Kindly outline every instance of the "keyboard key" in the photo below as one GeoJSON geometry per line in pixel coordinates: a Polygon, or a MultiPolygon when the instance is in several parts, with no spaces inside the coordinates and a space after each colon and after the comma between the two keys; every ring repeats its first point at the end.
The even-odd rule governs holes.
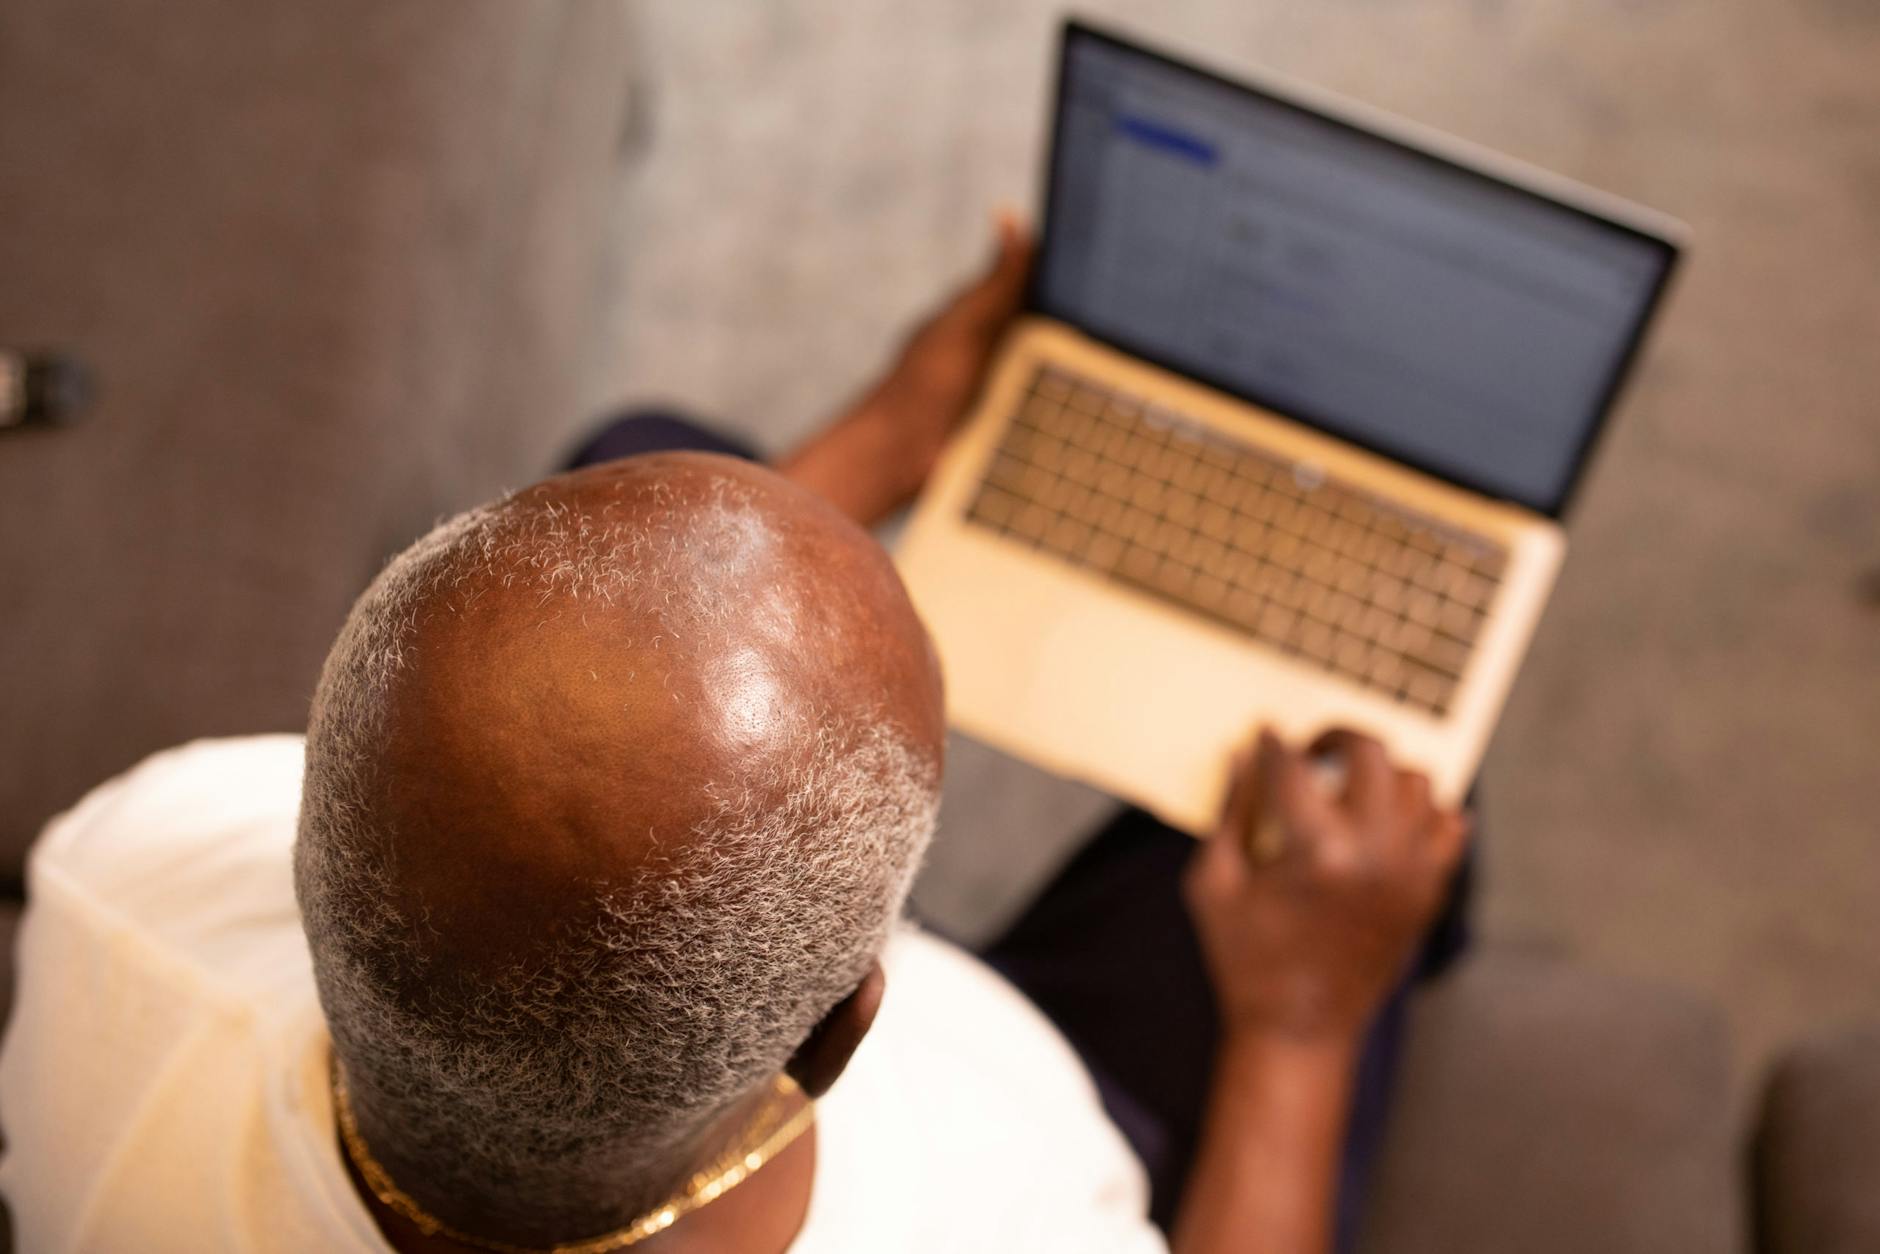
{"type": "Polygon", "coordinates": [[[1318,587],[1310,581],[1281,571],[1276,567],[1269,565],[1262,568],[1261,577],[1270,585],[1264,593],[1279,604],[1289,609],[1304,612],[1307,594],[1318,587]]]}
{"type": "Polygon", "coordinates": [[[1051,519],[1051,513],[1044,506],[1037,504],[1028,504],[1018,511],[1011,525],[1014,531],[1030,539],[1041,538],[1051,519]]]}
{"type": "Polygon", "coordinates": [[[1015,419],[1016,423],[1039,429],[1043,429],[1065,411],[1060,401],[1035,394],[1023,403],[1015,419]]]}
{"type": "Polygon", "coordinates": [[[1201,454],[1202,460],[1208,465],[1219,470],[1229,472],[1233,471],[1243,464],[1243,460],[1237,456],[1235,451],[1219,440],[1208,440],[1203,446],[1201,454]]]}
{"type": "Polygon", "coordinates": [[[1395,548],[1378,564],[1380,568],[1395,577],[1406,582],[1412,581],[1417,573],[1427,567],[1430,561],[1429,555],[1406,545],[1400,545],[1395,548]]]}
{"type": "Polygon", "coordinates": [[[1242,515],[1236,517],[1231,529],[1234,545],[1248,552],[1259,553],[1275,561],[1283,561],[1297,544],[1296,540],[1289,537],[1281,537],[1271,531],[1267,525],[1255,519],[1242,515]]]}
{"type": "Polygon", "coordinates": [[[1424,588],[1440,596],[1443,592],[1443,568],[1442,563],[1425,556],[1410,571],[1410,580],[1419,587],[1424,588]]]}
{"type": "Polygon", "coordinates": [[[1384,642],[1391,648],[1406,657],[1413,657],[1420,653],[1435,635],[1431,627],[1406,620],[1398,620],[1388,631],[1384,642]]]}
{"type": "Polygon", "coordinates": [[[1438,629],[1447,635],[1466,642],[1474,639],[1481,616],[1471,607],[1450,601],[1442,606],[1439,614],[1438,629]]]}
{"type": "Polygon", "coordinates": [[[1159,557],[1150,549],[1138,543],[1132,543],[1124,552],[1119,570],[1126,577],[1139,581],[1147,581],[1160,563],[1159,557]]]}
{"type": "Polygon", "coordinates": [[[1064,477],[1081,485],[1092,483],[1098,471],[1098,456],[1089,449],[1067,441],[1067,445],[1071,450],[1064,459],[1063,472],[1064,477]]]}
{"type": "Polygon", "coordinates": [[[1448,678],[1426,668],[1413,667],[1406,693],[1410,700],[1433,710],[1440,710],[1446,703],[1452,686],[1448,678]]]}
{"type": "Polygon", "coordinates": [[[1187,599],[1195,578],[1193,568],[1174,561],[1164,560],[1150,577],[1151,582],[1155,588],[1177,599],[1187,599]]]}
{"type": "Polygon", "coordinates": [[[1050,547],[1061,553],[1072,554],[1081,552],[1089,541],[1090,535],[1090,527],[1068,518],[1060,518],[1049,530],[1046,540],[1050,547]]]}
{"type": "Polygon", "coordinates": [[[1098,491],[1092,495],[1092,519],[1097,527],[1112,534],[1123,534],[1123,524],[1129,508],[1125,502],[1098,491]]]}
{"type": "Polygon", "coordinates": [[[1400,656],[1381,648],[1373,651],[1368,663],[1365,677],[1372,686],[1394,694],[1401,690],[1407,679],[1407,673],[1404,661],[1400,656]]]}
{"type": "Polygon", "coordinates": [[[1259,633],[1268,639],[1277,640],[1285,639],[1294,626],[1298,617],[1297,613],[1269,600],[1263,604],[1260,611],[1257,624],[1259,633]]]}
{"type": "Polygon", "coordinates": [[[981,493],[973,508],[972,516],[995,526],[1003,526],[1009,522],[1019,502],[1017,497],[996,487],[987,486],[981,493]]]}
{"type": "Polygon", "coordinates": [[[1478,573],[1471,573],[1464,582],[1463,586],[1453,595],[1455,599],[1476,608],[1486,611],[1492,603],[1497,587],[1495,583],[1483,577],[1478,573]]]}
{"type": "Polygon", "coordinates": [[[1454,638],[1445,636],[1434,636],[1416,652],[1413,659],[1448,676],[1460,676],[1468,658],[1470,650],[1468,644],[1454,638]]]}
{"type": "Polygon", "coordinates": [[[1033,391],[1039,395],[1058,400],[1067,399],[1071,393],[1073,382],[1072,376],[1067,372],[1054,367],[1044,366],[1034,375],[1033,391]]]}
{"type": "Polygon", "coordinates": [[[1407,590],[1402,582],[1389,576],[1378,574],[1373,576],[1370,593],[1371,598],[1378,606],[1393,613],[1401,612],[1404,606],[1407,590]]]}
{"type": "Polygon", "coordinates": [[[1111,535],[1099,531],[1092,539],[1083,556],[1086,564],[1106,571],[1114,569],[1121,558],[1124,546],[1122,541],[1111,535]]]}
{"type": "Polygon", "coordinates": [[[1375,567],[1390,549],[1388,541],[1375,531],[1366,530],[1361,532],[1353,554],[1355,560],[1367,566],[1375,567]]]}
{"type": "Polygon", "coordinates": [[[1215,540],[1203,534],[1197,535],[1192,547],[1194,564],[1199,568],[1223,576],[1232,572],[1239,563],[1233,561],[1234,551],[1215,540]]]}
{"type": "Polygon", "coordinates": [[[1334,582],[1340,590],[1352,596],[1362,598],[1368,597],[1373,572],[1367,567],[1354,561],[1348,560],[1339,564],[1335,573],[1334,582]]]}
{"type": "Polygon", "coordinates": [[[1202,495],[1198,513],[1197,528],[1205,535],[1217,540],[1227,540],[1234,515],[1231,511],[1225,506],[1202,495]]]}
{"type": "Polygon", "coordinates": [[[1329,586],[1334,580],[1339,564],[1337,557],[1330,551],[1317,546],[1311,546],[1307,550],[1300,568],[1305,575],[1316,582],[1329,586]]]}
{"type": "Polygon", "coordinates": [[[1215,574],[1203,573],[1195,577],[1191,593],[1195,604],[1205,609],[1218,609],[1225,601],[1231,589],[1227,581],[1215,574]]]}
{"type": "Polygon", "coordinates": [[[1471,565],[1476,573],[1491,584],[1498,583],[1505,570],[1507,554],[1505,550],[1498,548],[1483,549],[1472,557],[1471,565]]]}
{"type": "Polygon", "coordinates": [[[1316,661],[1329,661],[1332,656],[1335,633],[1329,625],[1316,619],[1306,619],[1298,635],[1301,652],[1316,661]]]}

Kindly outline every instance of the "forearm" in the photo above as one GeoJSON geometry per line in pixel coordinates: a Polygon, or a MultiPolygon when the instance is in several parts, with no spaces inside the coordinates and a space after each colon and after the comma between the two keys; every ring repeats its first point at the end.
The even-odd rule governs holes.
{"type": "Polygon", "coordinates": [[[780,461],[776,469],[798,484],[824,497],[861,525],[874,527],[910,501],[932,471],[947,437],[969,409],[984,380],[1000,338],[1021,309],[1033,252],[1028,235],[1011,214],[999,215],[998,249],[991,266],[915,330],[886,374],[846,413],[780,461]]]}
{"type": "Polygon", "coordinates": [[[1352,1090],[1355,1044],[1306,1043],[1262,1036],[1228,1037],[1218,1057],[1201,1142],[1179,1212],[1172,1245],[1176,1254],[1257,1250],[1265,1254],[1321,1254],[1331,1248],[1338,1170],[1352,1090]]]}
{"type": "Polygon", "coordinates": [[[887,518],[920,486],[899,435],[891,398],[879,386],[823,430],[780,460],[775,469],[793,482],[823,497],[863,527],[871,527],[887,518]]]}

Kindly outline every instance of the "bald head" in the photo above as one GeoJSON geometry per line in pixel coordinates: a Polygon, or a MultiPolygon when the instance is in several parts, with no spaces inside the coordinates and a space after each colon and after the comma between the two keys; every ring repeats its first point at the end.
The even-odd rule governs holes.
{"type": "Polygon", "coordinates": [[[415,606],[402,670],[387,693],[389,721],[375,806],[403,835],[399,904],[448,939],[450,958],[483,970],[515,960],[598,882],[625,883],[711,834],[728,801],[748,812],[775,812],[830,740],[888,730],[937,769],[944,735],[937,668],[922,629],[881,547],[830,507],[759,466],[709,454],[669,454],[623,460],[537,485],[498,507],[509,525],[483,528],[458,569],[415,606]]]}
{"type": "Polygon", "coordinates": [[[357,604],[329,660],[313,710],[296,877],[335,1048],[363,1103],[408,1156],[454,1159],[460,1193],[533,1174],[547,1190],[601,1137],[641,1146],[650,1165],[771,1074],[874,961],[931,829],[944,738],[938,673],[927,639],[880,547],[832,509],[762,468],[715,455],[675,454],[629,459],[551,480],[443,525],[395,561],[357,604]]]}

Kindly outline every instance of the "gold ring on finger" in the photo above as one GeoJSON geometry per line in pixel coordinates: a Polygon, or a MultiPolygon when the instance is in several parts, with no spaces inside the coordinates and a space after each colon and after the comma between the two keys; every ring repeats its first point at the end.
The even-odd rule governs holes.
{"type": "Polygon", "coordinates": [[[1277,862],[1284,856],[1288,842],[1283,824],[1271,816],[1260,818],[1253,827],[1248,840],[1248,850],[1251,860],[1258,866],[1268,866],[1277,862]]]}

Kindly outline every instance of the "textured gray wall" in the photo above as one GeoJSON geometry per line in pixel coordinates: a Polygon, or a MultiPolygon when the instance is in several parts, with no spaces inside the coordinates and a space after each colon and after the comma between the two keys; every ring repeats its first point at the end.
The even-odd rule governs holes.
{"type": "Polygon", "coordinates": [[[628,52],[620,7],[609,0],[549,7],[482,0],[194,5],[135,0],[20,0],[0,7],[0,344],[59,345],[97,368],[103,400],[83,426],[0,435],[0,881],[17,872],[17,851],[49,813],[148,752],[196,735],[298,729],[322,658],[350,601],[383,560],[438,517],[537,476],[578,422],[600,247],[610,236],[628,52]]]}

